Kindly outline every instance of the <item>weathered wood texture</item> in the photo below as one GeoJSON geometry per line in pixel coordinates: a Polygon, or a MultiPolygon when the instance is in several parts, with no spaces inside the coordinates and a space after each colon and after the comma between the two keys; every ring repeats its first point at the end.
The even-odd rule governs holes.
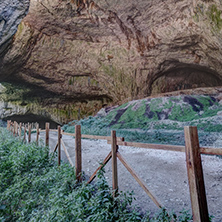
{"type": "MultiPolygon", "coordinates": [[[[117,145],[120,146],[138,147],[141,148],[150,149],[163,150],[170,151],[181,152],[185,152],[185,146],[169,145],[160,144],[156,144],[140,143],[134,142],[118,141],[117,139],[117,145]]],[[[214,148],[204,147],[200,147],[200,152],[201,154],[216,155],[222,155],[222,149],[220,148],[214,148]]],[[[111,144],[111,141],[108,140],[108,144],[111,144]]]]}
{"type": "Polygon", "coordinates": [[[61,131],[62,135],[72,136],[75,137],[75,133],[69,133],[62,131],[62,133],[61,131]]]}
{"type": "Polygon", "coordinates": [[[9,120],[7,120],[7,130],[10,130],[11,121],[9,120]]]}
{"type": "Polygon", "coordinates": [[[60,166],[61,162],[61,128],[62,127],[58,126],[58,166],[60,166]]]}
{"type": "MultiPolygon", "coordinates": [[[[111,137],[109,136],[103,136],[89,135],[82,134],[81,137],[84,138],[93,139],[97,139],[106,140],[111,142],[111,137]]],[[[124,141],[124,137],[116,137],[116,140],[119,141],[124,141]]]]}
{"type": "Polygon", "coordinates": [[[39,136],[40,132],[39,125],[37,122],[36,127],[36,143],[38,146],[39,142],[39,136]]]}
{"type": "Polygon", "coordinates": [[[16,136],[16,121],[14,121],[13,130],[13,136],[16,136]]]}
{"type": "MultiPolygon", "coordinates": [[[[81,134],[81,138],[92,139],[98,139],[110,141],[111,144],[111,137],[109,136],[103,136],[91,135],[81,134]]],[[[75,134],[73,133],[62,132],[62,135],[72,136],[75,137],[75,134]]],[[[124,137],[117,137],[117,141],[124,141],[124,137]]]]}
{"type": "Polygon", "coordinates": [[[205,188],[203,173],[201,159],[197,129],[196,127],[185,127],[184,130],[185,136],[186,158],[187,172],[189,184],[191,203],[192,207],[193,221],[196,222],[207,222],[209,221],[208,210],[205,188]]]}
{"type": "Polygon", "coordinates": [[[74,165],[67,150],[66,148],[63,140],[61,140],[61,143],[66,155],[69,162],[72,167],[74,166],[74,165]]]}
{"type": "MultiPolygon", "coordinates": [[[[172,151],[185,152],[185,147],[183,146],[168,145],[156,144],[139,143],[135,142],[129,142],[121,141],[117,141],[117,145],[120,146],[126,146],[137,147],[149,149],[165,150],[172,151]]],[[[108,144],[111,144],[110,140],[109,142],[108,140],[108,144]]]]}
{"type": "Polygon", "coordinates": [[[31,124],[28,124],[28,143],[32,142],[31,141],[31,124]]]}
{"type": "Polygon", "coordinates": [[[112,157],[112,153],[110,150],[110,152],[106,157],[103,162],[102,165],[100,165],[92,175],[88,181],[87,180],[87,184],[91,183],[94,179],[96,176],[97,172],[105,166],[112,157]]]}
{"type": "Polygon", "coordinates": [[[15,136],[18,136],[18,127],[19,127],[17,122],[15,122],[15,136]]]}
{"type": "Polygon", "coordinates": [[[26,126],[24,126],[24,134],[23,141],[26,142],[26,126]]]}
{"type": "Polygon", "coordinates": [[[20,123],[19,126],[19,137],[21,140],[22,130],[22,123],[20,123]]]}
{"type": "Polygon", "coordinates": [[[56,151],[58,147],[58,141],[53,151],[53,153],[56,152],[56,151]]]}
{"type": "Polygon", "coordinates": [[[82,181],[82,175],[81,177],[82,171],[82,162],[81,145],[81,127],[80,125],[76,125],[75,128],[75,161],[76,175],[77,179],[79,182],[82,181]]]}
{"type": "Polygon", "coordinates": [[[154,196],[149,190],[147,186],[142,180],[136,173],[127,163],[126,161],[119,152],[117,152],[117,156],[122,163],[134,178],[143,189],[156,205],[160,208],[162,208],[161,204],[160,204],[154,196]]]}
{"type": "Polygon", "coordinates": [[[200,152],[201,154],[216,155],[222,155],[222,148],[214,148],[200,147],[200,152]]]}
{"type": "Polygon", "coordinates": [[[48,146],[49,146],[49,130],[50,124],[47,122],[45,125],[45,145],[48,146]]]}
{"type": "Polygon", "coordinates": [[[111,134],[112,151],[112,182],[113,196],[116,196],[118,191],[118,181],[117,164],[117,148],[118,150],[116,136],[116,131],[112,131],[111,134]]]}

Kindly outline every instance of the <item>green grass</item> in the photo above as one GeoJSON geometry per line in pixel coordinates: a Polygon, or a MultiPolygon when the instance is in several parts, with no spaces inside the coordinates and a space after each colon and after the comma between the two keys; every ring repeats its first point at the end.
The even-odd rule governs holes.
{"type": "Polygon", "coordinates": [[[60,167],[54,162],[53,157],[48,154],[48,148],[43,146],[37,146],[33,143],[29,144],[25,144],[14,138],[4,129],[0,127],[0,162],[0,222],[12,222],[16,221],[29,222],[58,222],[72,221],[101,222],[128,221],[137,222],[141,221],[145,222],[158,221],[160,222],[165,221],[170,222],[175,221],[191,221],[191,216],[186,211],[180,212],[178,216],[174,213],[170,213],[163,209],[151,217],[149,213],[147,215],[143,215],[135,208],[131,206],[133,198],[132,192],[120,192],[118,197],[114,198],[110,189],[104,177],[104,171],[98,172],[96,183],[88,185],[84,182],[80,184],[76,182],[74,170],[69,164],[62,163],[60,167]]]}
{"type": "Polygon", "coordinates": [[[184,107],[180,107],[182,106],[178,105],[173,108],[171,113],[169,117],[170,120],[174,120],[182,122],[190,121],[197,118],[198,115],[197,112],[193,111],[192,107],[190,106],[184,107]]]}

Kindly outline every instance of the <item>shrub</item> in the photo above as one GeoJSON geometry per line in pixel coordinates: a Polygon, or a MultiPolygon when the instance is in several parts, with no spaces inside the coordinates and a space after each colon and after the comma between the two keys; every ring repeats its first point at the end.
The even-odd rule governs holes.
{"type": "Polygon", "coordinates": [[[4,132],[4,130],[0,130],[1,137],[0,146],[0,158],[1,162],[0,167],[0,221],[10,222],[17,221],[42,221],[46,222],[51,221],[141,221],[142,215],[134,210],[130,210],[130,206],[132,202],[132,195],[124,193],[114,199],[109,187],[103,175],[102,170],[98,175],[98,179],[96,183],[91,185],[81,184],[76,183],[74,169],[69,165],[64,163],[58,168],[52,157],[48,155],[48,147],[37,147],[34,143],[30,144],[24,144],[20,141],[11,137],[8,133],[4,132]]]}

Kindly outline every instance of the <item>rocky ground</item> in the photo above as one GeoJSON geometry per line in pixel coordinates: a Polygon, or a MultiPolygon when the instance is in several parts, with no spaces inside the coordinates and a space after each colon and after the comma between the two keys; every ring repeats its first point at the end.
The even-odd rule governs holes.
{"type": "MultiPolygon", "coordinates": [[[[162,205],[170,211],[178,212],[184,210],[191,210],[189,194],[189,190],[186,171],[185,154],[171,151],[159,151],[140,148],[128,147],[120,146],[119,151],[129,164],[146,184],[162,205]]],[[[222,213],[221,209],[222,201],[222,159],[215,156],[202,155],[202,160],[207,197],[209,213],[214,216],[213,222],[220,222],[222,218],[222,213]]],[[[82,149],[83,169],[86,180],[90,176],[103,160],[109,152],[112,147],[104,140],[96,140],[82,139],[82,149]]],[[[133,191],[135,195],[136,200],[133,201],[133,206],[138,206],[143,213],[150,212],[153,214],[159,210],[120,162],[118,160],[118,175],[119,191],[133,191]]],[[[75,143],[73,138],[69,136],[63,136],[63,140],[68,150],[70,156],[73,162],[75,161],[75,155],[74,153],[75,143]]],[[[105,169],[106,173],[105,175],[110,187],[111,185],[112,172],[111,169],[111,163],[108,163],[105,169]]],[[[53,151],[57,141],[57,132],[50,132],[50,147],[53,151]]],[[[62,150],[62,160],[67,161],[64,150],[62,150]]],[[[221,145],[221,138],[218,138],[214,145],[221,145]]],[[[41,137],[44,142],[44,134],[41,132],[41,137]]],[[[33,135],[33,141],[35,136],[33,135]]]]}

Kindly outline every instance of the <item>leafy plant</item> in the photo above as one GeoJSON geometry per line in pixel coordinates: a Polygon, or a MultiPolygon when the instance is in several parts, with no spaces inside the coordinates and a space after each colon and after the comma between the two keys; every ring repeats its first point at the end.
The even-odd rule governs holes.
{"type": "Polygon", "coordinates": [[[152,217],[148,214],[144,216],[139,212],[137,208],[131,206],[134,197],[132,192],[120,192],[118,196],[114,198],[105,178],[103,169],[98,172],[96,183],[88,185],[84,182],[80,184],[76,182],[75,174],[73,169],[70,165],[63,163],[59,168],[50,155],[48,153],[48,147],[41,146],[37,147],[34,143],[30,144],[24,144],[19,140],[14,138],[6,131],[0,128],[0,162],[0,220],[5,222],[18,221],[26,222],[31,221],[35,222],[74,221],[90,221],[101,222],[105,221],[109,222],[118,221],[122,222],[129,221],[135,222],[144,221],[190,221],[191,217],[187,211],[181,212],[178,216],[174,213],[170,213],[163,209],[152,217]]]}
{"type": "Polygon", "coordinates": [[[57,221],[140,221],[142,217],[140,213],[130,209],[132,201],[132,194],[121,193],[117,198],[113,198],[112,194],[103,174],[103,170],[99,172],[98,179],[95,184],[87,185],[84,183],[78,184],[75,179],[75,174],[73,169],[70,165],[63,163],[59,168],[48,154],[48,148],[43,146],[38,148],[35,144],[24,144],[1,129],[0,132],[1,139],[0,144],[0,158],[1,162],[0,169],[0,215],[1,221],[9,222],[18,221],[47,221],[45,222],[57,221]]]}

